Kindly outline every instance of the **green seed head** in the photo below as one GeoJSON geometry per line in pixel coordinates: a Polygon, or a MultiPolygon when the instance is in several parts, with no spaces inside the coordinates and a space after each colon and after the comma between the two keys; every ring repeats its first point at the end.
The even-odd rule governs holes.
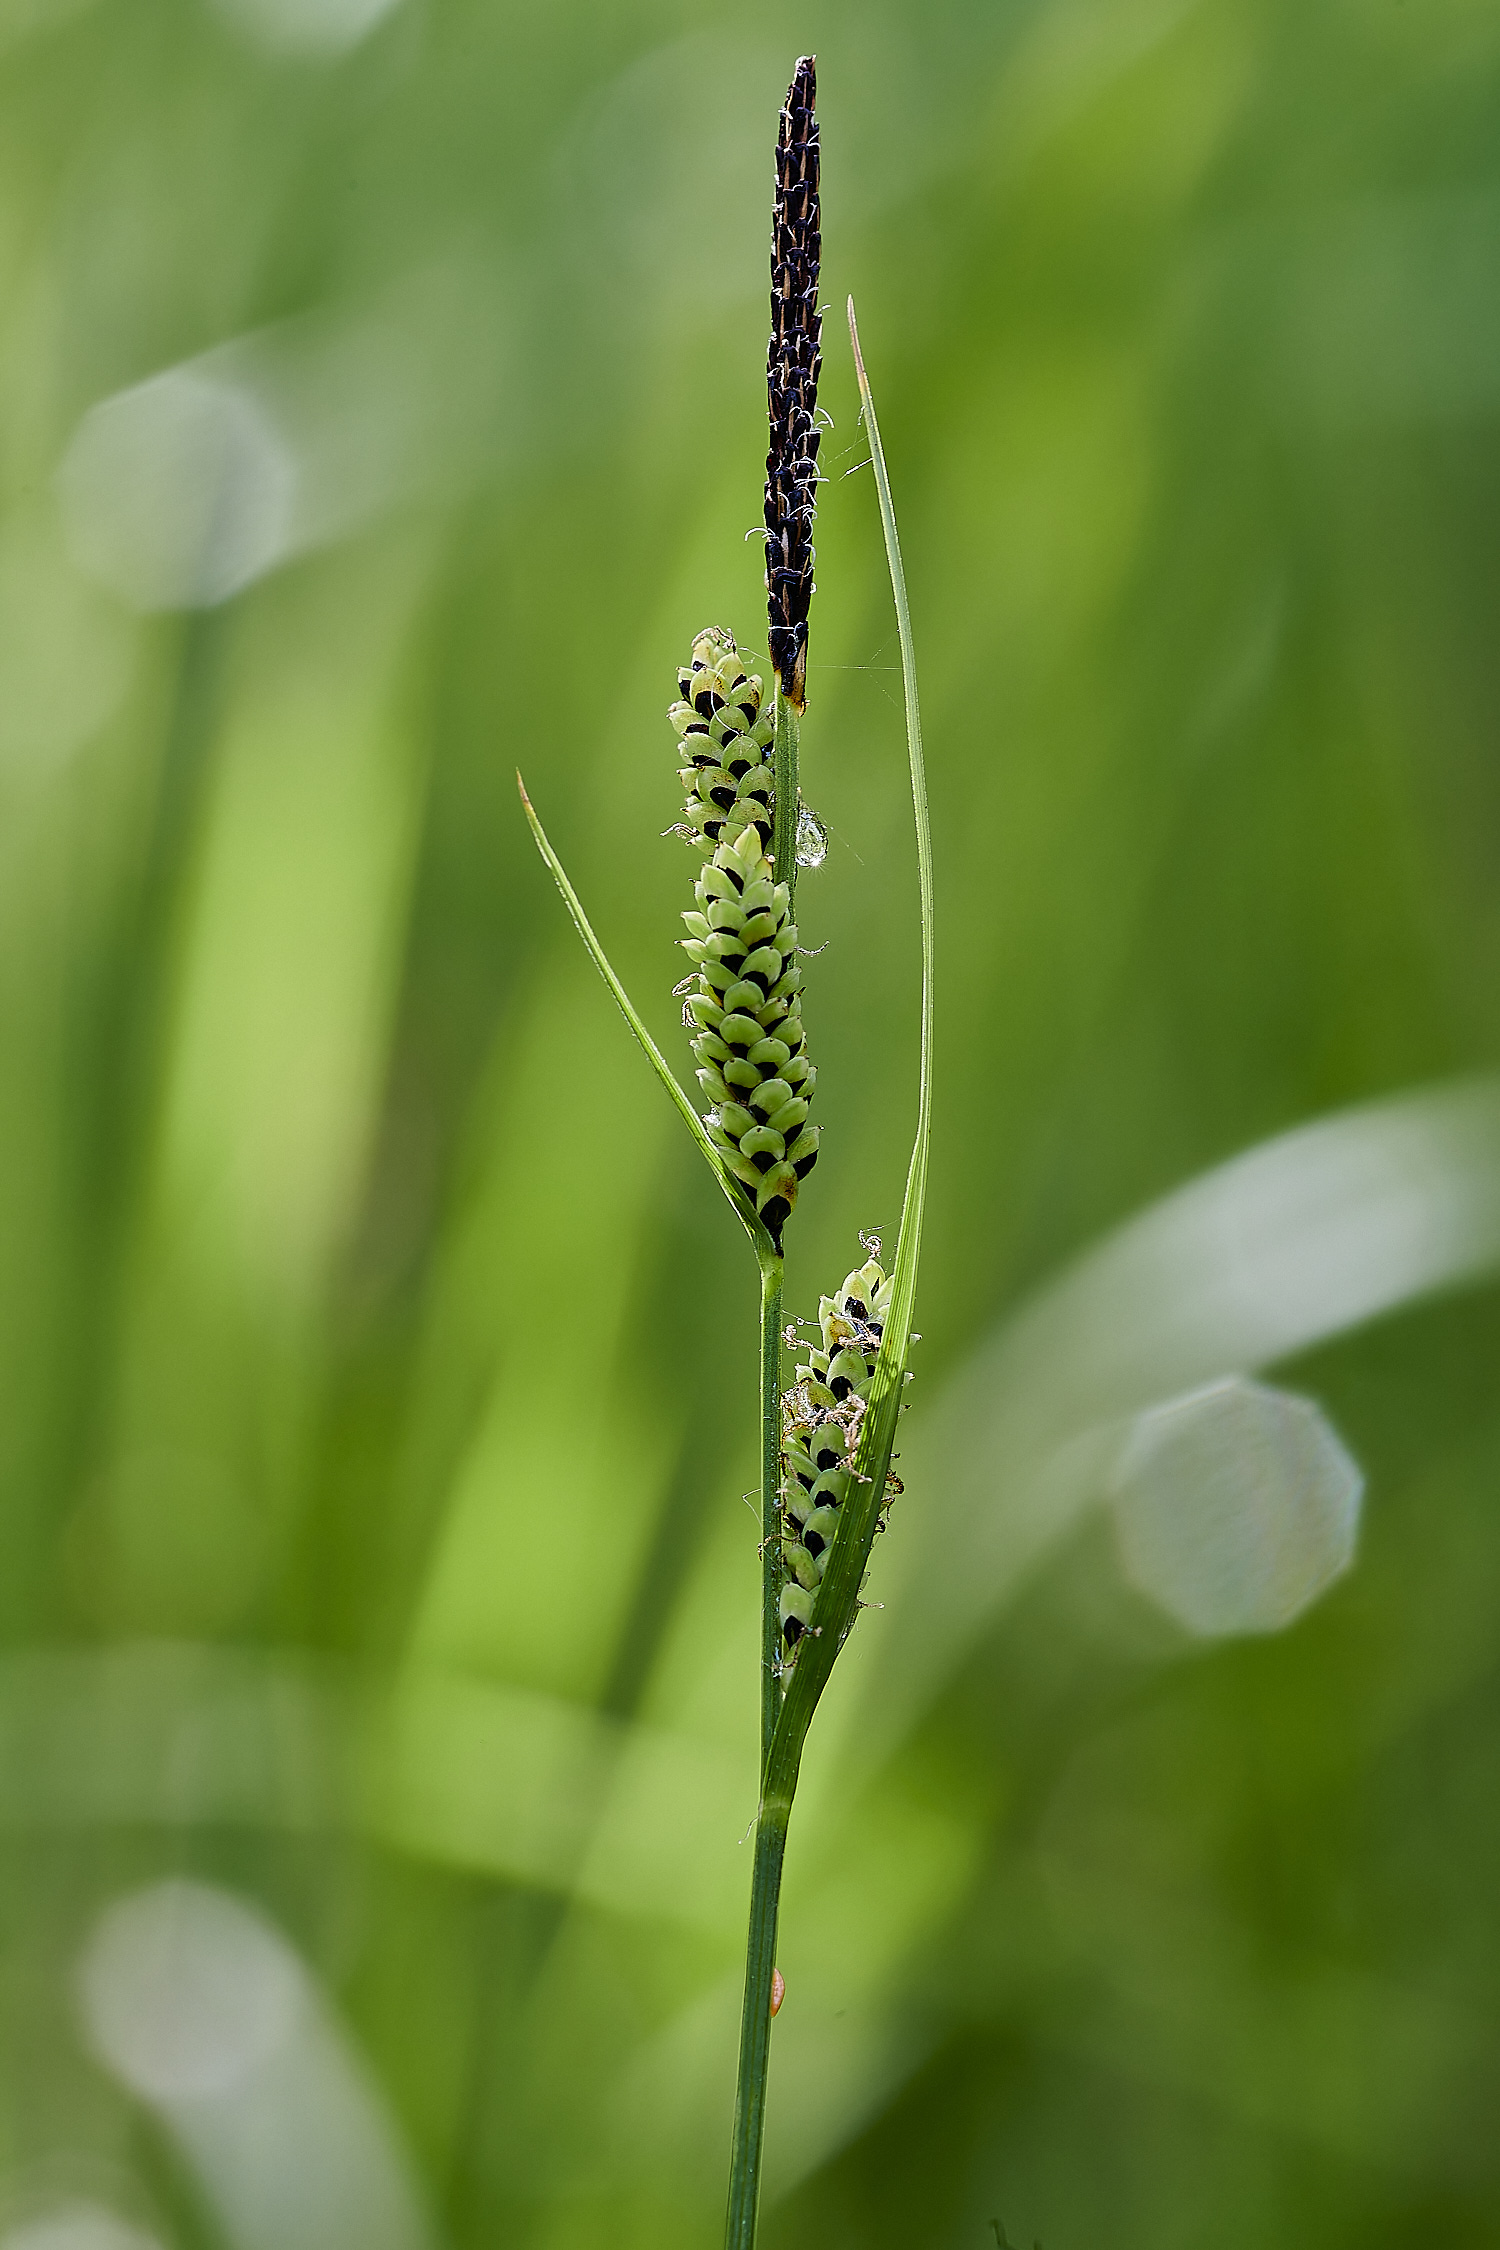
{"type": "Polygon", "coordinates": [[[783,1659],[791,1662],[799,1639],[814,1621],[817,1588],[823,1577],[850,1482],[853,1461],[891,1299],[892,1282],[873,1255],[833,1295],[820,1300],[819,1344],[807,1349],[791,1388],[783,1395],[783,1556],[788,1576],[780,1609],[783,1659]]]}
{"type": "Polygon", "coordinates": [[[746,675],[731,635],[709,628],[694,643],[692,661],[678,674],[682,697],[670,710],[682,755],[681,777],[689,796],[682,831],[704,854],[682,945],[697,973],[684,1007],[711,1138],[780,1252],[783,1226],[818,1155],[818,1127],[807,1123],[816,1074],[807,1060],[801,1012],[801,967],[787,884],[777,882],[769,854],[773,830],[772,722],[760,716],[761,680],[746,675]]]}

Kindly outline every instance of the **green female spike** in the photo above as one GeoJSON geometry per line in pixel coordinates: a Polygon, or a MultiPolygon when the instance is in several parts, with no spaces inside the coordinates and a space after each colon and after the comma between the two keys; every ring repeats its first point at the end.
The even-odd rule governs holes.
{"type": "Polygon", "coordinates": [[[709,858],[721,841],[733,842],[746,826],[753,826],[768,851],[772,839],[773,720],[761,712],[763,684],[759,676],[747,675],[730,634],[710,627],[697,636],[689,664],[679,672],[680,699],[667,714],[679,738],[680,776],[686,795],[685,818],[676,831],[709,858]]]}
{"type": "Polygon", "coordinates": [[[783,1665],[792,1662],[799,1639],[816,1624],[816,1599],[853,1471],[854,1457],[892,1293],[892,1282],[873,1255],[820,1305],[820,1346],[809,1349],[783,1399],[783,1556],[786,1572],[780,1605],[783,1665]]]}
{"type": "Polygon", "coordinates": [[[708,1107],[704,1122],[727,1167],[767,1229],[777,1253],[801,1183],[817,1161],[819,1129],[806,1122],[817,1073],[807,1060],[801,1010],[802,978],[788,884],[778,881],[769,855],[773,829],[771,724],[760,717],[761,680],[745,673],[731,635],[708,628],[694,642],[692,661],[678,675],[683,697],[669,713],[682,747],[688,818],[680,830],[706,857],[695,886],[696,908],[683,915],[689,934],[681,943],[697,970],[683,1012],[708,1107]]]}

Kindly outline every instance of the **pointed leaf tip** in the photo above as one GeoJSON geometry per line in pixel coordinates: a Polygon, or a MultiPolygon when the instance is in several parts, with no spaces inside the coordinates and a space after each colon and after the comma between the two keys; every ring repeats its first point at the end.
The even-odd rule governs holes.
{"type": "Polygon", "coordinates": [[[863,388],[865,381],[865,372],[858,332],[854,299],[851,293],[847,299],[847,317],[851,340],[851,346],[856,365],[857,375],[863,388]]]}

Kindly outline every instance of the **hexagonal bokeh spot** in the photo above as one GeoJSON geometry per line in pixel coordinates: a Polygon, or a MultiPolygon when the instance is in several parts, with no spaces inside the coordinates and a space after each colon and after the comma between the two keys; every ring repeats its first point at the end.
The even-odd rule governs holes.
{"type": "Polygon", "coordinates": [[[1110,1483],[1120,1557],[1125,1577],[1196,1635],[1208,1637],[1272,1632],[1289,1624],[1350,1566],[1354,1556],[1364,1482],[1362,1472],[1321,1408],[1313,1401],[1234,1376],[1146,1410],[1132,1423],[1110,1483]]]}

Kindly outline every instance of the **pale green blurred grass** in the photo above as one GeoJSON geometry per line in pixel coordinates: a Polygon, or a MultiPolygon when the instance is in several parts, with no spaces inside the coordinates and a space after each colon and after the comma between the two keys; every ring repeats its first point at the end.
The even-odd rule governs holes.
{"type": "MultiPolygon", "coordinates": [[[[125,2181],[172,2240],[208,2239],[161,2146],[80,2048],[68,1976],[94,1915],[124,1886],[184,1869],[260,1898],[331,1984],[413,2146],[444,2240],[546,2246],[715,2239],[754,1775],[753,1281],[734,1231],[571,936],[514,807],[518,763],[635,997],[671,1052],[683,858],[663,704],[692,630],[713,619],[755,644],[768,148],[792,57],[817,47],[825,124],[827,297],[857,293],[902,516],[927,708],[940,891],[940,1089],[917,1413],[1023,1291],[1108,1224],[1241,1147],[1324,1110],[1492,1062],[1500,1043],[1495,715],[1500,16],[1477,1],[976,6],[518,12],[409,0],[341,61],[270,56],[198,0],[0,16],[0,1505],[4,1505],[0,2199],[55,2179],[125,2181]],[[83,411],[162,368],[304,314],[414,333],[426,434],[402,499],[204,617],[137,617],[69,564],[51,480],[83,411]]],[[[1048,2248],[1499,2241],[1494,1649],[1500,1609],[1494,1291],[1406,1314],[1296,1363],[1367,1469],[1371,1509],[1360,1571],[1285,1639],[1194,1653],[1122,1586],[1097,1526],[1064,1542],[853,1806],[815,1740],[790,1868],[768,2243],[982,2245],[991,2211],[1048,2248]]],[[[826,1154],[798,1216],[789,1293],[809,1310],[869,1224],[894,1225],[913,1100],[914,894],[888,590],[835,321],[805,782],[835,841],[802,899],[826,1154]]],[[[839,1741],[902,1615],[893,1595],[826,1722],[839,1741]]],[[[878,1567],[924,1539],[915,1481],[878,1567]]]]}

